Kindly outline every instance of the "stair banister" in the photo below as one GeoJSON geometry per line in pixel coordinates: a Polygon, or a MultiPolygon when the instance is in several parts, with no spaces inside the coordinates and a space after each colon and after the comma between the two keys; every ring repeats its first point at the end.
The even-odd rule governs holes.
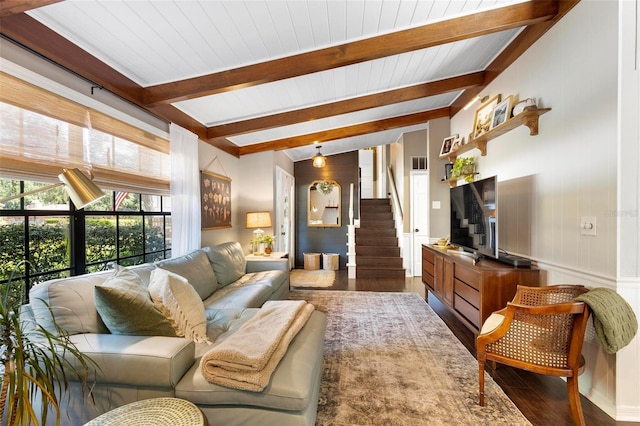
{"type": "Polygon", "coordinates": [[[349,223],[347,227],[348,231],[347,237],[348,235],[347,248],[348,246],[347,258],[348,278],[352,279],[356,279],[356,263],[355,240],[354,209],[353,211],[354,203],[353,197],[354,187],[354,183],[350,183],[349,215],[349,223]]]}
{"type": "Polygon", "coordinates": [[[402,205],[400,201],[393,173],[390,166],[387,166],[387,171],[389,182],[390,189],[391,193],[391,201],[392,209],[396,226],[396,235],[398,239],[398,246],[400,250],[400,256],[404,257],[403,243],[402,234],[402,230],[404,229],[403,220],[403,212],[402,205]]]}
{"type": "Polygon", "coordinates": [[[388,165],[387,169],[390,185],[392,203],[392,207],[394,211],[394,216],[396,213],[402,221],[403,217],[403,213],[402,206],[400,202],[393,173],[390,167],[388,165]]]}

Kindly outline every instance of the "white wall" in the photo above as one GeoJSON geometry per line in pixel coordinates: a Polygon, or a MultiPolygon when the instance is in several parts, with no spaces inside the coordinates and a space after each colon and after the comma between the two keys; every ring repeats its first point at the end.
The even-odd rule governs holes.
{"type": "MultiPolygon", "coordinates": [[[[617,142],[618,150],[618,207],[615,213],[618,220],[618,292],[636,308],[636,315],[640,310],[640,215],[640,71],[640,60],[638,48],[640,37],[640,7],[637,2],[622,1],[619,8],[620,32],[620,52],[618,60],[619,82],[619,98],[618,109],[620,130],[617,142]]],[[[616,399],[617,417],[621,420],[640,420],[640,341],[637,335],[635,341],[616,354],[616,362],[619,367],[616,372],[616,399]]]]}
{"type": "MultiPolygon", "coordinates": [[[[540,118],[539,136],[529,136],[527,127],[522,126],[488,143],[487,156],[481,158],[478,149],[469,153],[478,158],[479,178],[497,175],[500,181],[528,177],[532,180],[531,255],[542,271],[543,284],[579,283],[589,286],[617,288],[618,244],[617,228],[618,222],[619,157],[618,150],[618,2],[583,0],[521,57],[492,83],[481,95],[516,94],[521,98],[536,97],[539,106],[553,108],[540,118]],[[597,236],[580,235],[580,216],[595,216],[597,220],[597,236]]],[[[637,368],[634,375],[616,374],[616,356],[605,354],[591,332],[585,342],[584,352],[587,362],[587,371],[580,378],[581,392],[613,417],[618,416],[616,384],[628,383],[625,406],[630,414],[640,421],[640,409],[637,368]]],[[[451,132],[467,136],[471,131],[474,112],[473,108],[456,114],[451,121],[451,132]]],[[[630,293],[638,293],[637,270],[630,293]]],[[[638,297],[628,296],[629,300],[638,311],[638,297]]],[[[636,180],[638,161],[636,132],[635,149],[636,180]]],[[[633,240],[637,246],[637,232],[633,240]]]]}
{"type": "Polygon", "coordinates": [[[411,216],[412,212],[410,199],[411,191],[410,179],[412,168],[412,157],[424,157],[428,156],[427,135],[427,130],[418,130],[403,134],[401,139],[403,147],[403,151],[404,169],[403,176],[397,176],[396,179],[402,179],[403,183],[404,199],[403,205],[404,221],[403,232],[411,234],[412,232],[411,226],[412,220],[411,216]]]}
{"type": "Polygon", "coordinates": [[[430,231],[429,235],[433,238],[441,238],[449,235],[450,227],[450,218],[449,185],[440,181],[445,176],[445,165],[449,160],[440,160],[439,156],[444,138],[451,136],[450,127],[450,121],[447,117],[434,120],[431,120],[427,129],[429,160],[430,202],[436,201],[440,203],[440,209],[431,208],[430,213],[430,231]]]}
{"type": "MultiPolygon", "coordinates": [[[[202,246],[213,245],[228,241],[239,241],[248,254],[250,250],[250,242],[252,235],[253,229],[246,229],[246,213],[250,211],[271,211],[273,224],[275,220],[274,214],[275,186],[275,169],[276,165],[293,175],[293,163],[284,153],[272,151],[246,155],[239,158],[230,155],[201,141],[199,146],[200,162],[200,168],[206,166],[216,155],[219,159],[212,163],[208,171],[219,174],[225,175],[231,178],[232,206],[232,227],[205,231],[202,232],[202,246]]],[[[263,229],[265,233],[274,235],[273,227],[263,229]]]]}

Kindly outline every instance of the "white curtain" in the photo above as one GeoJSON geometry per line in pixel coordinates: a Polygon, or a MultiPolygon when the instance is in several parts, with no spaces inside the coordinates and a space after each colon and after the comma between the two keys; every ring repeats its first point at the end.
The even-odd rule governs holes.
{"type": "Polygon", "coordinates": [[[170,188],[172,211],[172,257],[177,257],[199,248],[201,244],[201,221],[199,167],[198,156],[198,137],[193,133],[171,122],[170,129],[171,186],[170,188]]]}

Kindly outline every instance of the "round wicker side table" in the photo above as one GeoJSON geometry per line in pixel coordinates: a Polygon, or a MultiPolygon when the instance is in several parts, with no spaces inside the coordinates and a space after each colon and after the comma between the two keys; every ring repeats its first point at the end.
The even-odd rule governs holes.
{"type": "Polygon", "coordinates": [[[103,414],[89,422],[84,426],[111,426],[134,425],[175,426],[207,426],[208,422],[199,408],[194,404],[190,402],[179,398],[164,397],[162,398],[154,398],[133,402],[117,408],[103,414]]]}

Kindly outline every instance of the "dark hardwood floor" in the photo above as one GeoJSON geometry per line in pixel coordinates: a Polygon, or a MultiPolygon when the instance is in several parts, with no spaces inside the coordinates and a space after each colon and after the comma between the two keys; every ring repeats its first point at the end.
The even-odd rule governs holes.
{"type": "MultiPolygon", "coordinates": [[[[497,369],[490,371],[491,376],[533,425],[538,426],[557,426],[573,424],[567,397],[566,383],[560,378],[540,375],[499,365],[497,369]]],[[[366,291],[415,292],[425,297],[425,289],[420,277],[410,278],[403,280],[381,279],[348,279],[347,270],[338,270],[336,274],[336,279],[332,287],[317,290],[366,291]]],[[[452,314],[440,303],[436,297],[430,294],[428,300],[429,305],[441,318],[469,351],[475,356],[475,339],[473,334],[452,314]]],[[[617,422],[583,396],[581,398],[586,424],[602,426],[617,425],[638,425],[638,423],[624,422],[617,422]]]]}

